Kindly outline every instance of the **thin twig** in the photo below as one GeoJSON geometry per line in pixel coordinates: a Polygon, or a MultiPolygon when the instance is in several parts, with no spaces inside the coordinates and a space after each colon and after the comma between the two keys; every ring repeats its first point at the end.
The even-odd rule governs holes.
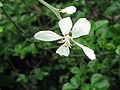
{"type": "Polygon", "coordinates": [[[7,13],[4,8],[2,8],[3,12],[6,16],[13,24],[16,28],[22,32],[21,34],[24,38],[25,37],[24,33],[26,33],[22,30],[24,29],[22,29],[16,24],[17,23],[12,20],[12,19],[7,13]]]}
{"type": "Polygon", "coordinates": [[[18,73],[19,72],[18,69],[17,70],[13,63],[9,58],[5,56],[5,58],[8,63],[15,72],[18,73]]]}

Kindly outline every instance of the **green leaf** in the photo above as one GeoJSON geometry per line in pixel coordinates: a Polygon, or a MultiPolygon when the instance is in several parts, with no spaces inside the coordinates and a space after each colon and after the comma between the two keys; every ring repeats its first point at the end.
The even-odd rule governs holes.
{"type": "Polygon", "coordinates": [[[100,20],[95,23],[96,29],[101,28],[103,26],[107,25],[108,24],[108,20],[100,20]]]}
{"type": "Polygon", "coordinates": [[[106,90],[109,86],[108,80],[104,78],[103,77],[101,74],[97,73],[98,74],[94,74],[91,78],[91,83],[93,87],[94,88],[102,90],[106,90]]]}
{"type": "Polygon", "coordinates": [[[15,54],[13,55],[18,56],[20,56],[21,59],[24,59],[28,53],[34,54],[33,55],[37,53],[37,51],[36,47],[34,43],[32,43],[28,45],[20,44],[16,45],[15,48],[14,52],[15,54]]]}
{"type": "Polygon", "coordinates": [[[3,28],[1,26],[0,28],[0,32],[3,32],[3,28]]]}
{"type": "Polygon", "coordinates": [[[2,63],[1,65],[0,63],[0,73],[3,73],[7,66],[7,65],[2,63]]]}
{"type": "Polygon", "coordinates": [[[111,5],[113,6],[109,6],[105,11],[104,14],[107,15],[111,15],[119,8],[115,5],[111,5]]]}
{"type": "Polygon", "coordinates": [[[88,84],[84,83],[81,87],[81,90],[90,90],[90,84],[88,84]]]}
{"type": "Polygon", "coordinates": [[[35,78],[39,80],[42,80],[47,74],[48,76],[48,72],[46,72],[42,70],[40,69],[42,68],[35,68],[33,72],[35,78]]]}
{"type": "Polygon", "coordinates": [[[102,75],[98,73],[97,74],[93,74],[93,76],[91,78],[91,83],[93,84],[97,83],[102,80],[102,75]]]}
{"type": "Polygon", "coordinates": [[[119,55],[120,55],[120,46],[118,46],[115,52],[119,55]]]}
{"type": "Polygon", "coordinates": [[[72,73],[75,74],[80,73],[80,69],[77,67],[73,67],[71,70],[72,73]]]}
{"type": "Polygon", "coordinates": [[[78,88],[80,84],[80,78],[79,78],[75,76],[76,77],[74,77],[70,80],[71,84],[75,87],[73,88],[78,88]]]}
{"type": "Polygon", "coordinates": [[[3,5],[0,1],[0,7],[4,6],[3,5]]]}
{"type": "Polygon", "coordinates": [[[27,77],[23,74],[19,74],[18,79],[17,77],[17,82],[23,83],[27,83],[27,77]]]}
{"type": "Polygon", "coordinates": [[[92,61],[89,61],[88,65],[90,69],[91,68],[95,68],[96,64],[97,64],[96,61],[96,60],[92,61]]]}
{"type": "Polygon", "coordinates": [[[106,45],[106,49],[109,50],[114,50],[116,48],[114,44],[112,43],[107,43],[106,45]]]}
{"type": "Polygon", "coordinates": [[[98,89],[99,89],[103,90],[108,88],[109,86],[108,80],[103,80],[100,82],[93,85],[98,89]]]}
{"type": "Polygon", "coordinates": [[[104,64],[102,64],[95,60],[96,61],[90,61],[88,64],[88,65],[90,69],[90,70],[94,71],[104,69],[106,68],[106,65],[104,64]]]}
{"type": "Polygon", "coordinates": [[[73,85],[69,83],[65,83],[62,88],[62,90],[73,90],[74,88],[74,86],[73,85]]]}

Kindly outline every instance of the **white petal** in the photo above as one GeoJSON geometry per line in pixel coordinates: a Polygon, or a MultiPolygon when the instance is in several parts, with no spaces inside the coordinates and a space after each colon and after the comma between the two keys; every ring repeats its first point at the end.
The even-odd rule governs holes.
{"type": "Polygon", "coordinates": [[[68,46],[65,46],[65,44],[61,45],[56,51],[56,53],[60,55],[61,57],[63,55],[67,57],[69,55],[70,51],[68,46]]]}
{"type": "Polygon", "coordinates": [[[66,17],[68,18],[64,18],[59,21],[59,26],[63,35],[65,35],[69,33],[72,27],[72,21],[70,17],[66,17]]]}
{"type": "Polygon", "coordinates": [[[76,12],[76,7],[74,6],[70,6],[68,7],[67,7],[61,10],[60,12],[68,14],[72,14],[76,12]]]}
{"type": "Polygon", "coordinates": [[[89,21],[85,18],[82,18],[78,20],[74,25],[72,31],[72,37],[75,38],[85,35],[88,35],[90,31],[91,25],[89,21]]]}
{"type": "Polygon", "coordinates": [[[82,46],[82,48],[84,52],[87,56],[89,59],[94,60],[96,59],[96,55],[95,55],[93,50],[89,48],[84,46],[83,48],[82,46]]]}
{"type": "Polygon", "coordinates": [[[94,60],[96,59],[96,55],[95,55],[93,50],[87,47],[82,45],[83,44],[76,43],[78,42],[73,41],[73,42],[83,49],[84,52],[89,59],[94,60]]]}
{"type": "Polygon", "coordinates": [[[39,40],[46,41],[53,41],[61,39],[62,37],[55,33],[51,31],[41,31],[37,32],[34,36],[34,38],[39,40]]]}

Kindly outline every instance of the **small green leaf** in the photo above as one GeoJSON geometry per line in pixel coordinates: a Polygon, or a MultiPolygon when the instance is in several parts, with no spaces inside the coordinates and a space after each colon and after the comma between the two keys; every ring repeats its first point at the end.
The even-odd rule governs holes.
{"type": "Polygon", "coordinates": [[[1,26],[0,28],[0,32],[3,32],[3,28],[1,26]]]}
{"type": "Polygon", "coordinates": [[[27,83],[27,78],[24,74],[20,74],[17,79],[17,82],[23,83],[27,83]]]}
{"type": "Polygon", "coordinates": [[[76,77],[73,77],[70,81],[72,85],[76,88],[78,88],[80,84],[80,78],[76,77]]]}
{"type": "Polygon", "coordinates": [[[100,82],[95,84],[94,86],[98,89],[104,90],[105,89],[109,87],[109,84],[107,80],[103,80],[100,82]]]}
{"type": "Polygon", "coordinates": [[[40,69],[42,68],[38,68],[34,69],[33,73],[35,78],[39,80],[42,80],[47,74],[48,76],[48,73],[42,70],[40,69]]]}
{"type": "Polygon", "coordinates": [[[94,61],[90,61],[88,64],[89,68],[94,68],[95,67],[97,63],[96,64],[96,60],[94,61]]]}
{"type": "Polygon", "coordinates": [[[108,24],[108,20],[100,20],[96,22],[95,25],[97,29],[107,24],[108,24]]]}
{"type": "Polygon", "coordinates": [[[98,83],[101,79],[102,81],[102,75],[98,73],[96,74],[94,74],[91,78],[91,83],[93,84],[98,83]]]}
{"type": "Polygon", "coordinates": [[[120,46],[118,46],[115,52],[119,55],[120,55],[120,46]]]}
{"type": "Polygon", "coordinates": [[[85,83],[81,86],[81,90],[90,90],[90,85],[85,83]]]}
{"type": "Polygon", "coordinates": [[[3,5],[0,1],[0,7],[4,6],[3,5]]]}
{"type": "Polygon", "coordinates": [[[0,73],[3,73],[7,66],[5,65],[7,64],[2,64],[4,63],[0,64],[0,73]]]}
{"type": "Polygon", "coordinates": [[[108,80],[104,78],[103,77],[101,74],[97,73],[98,74],[94,74],[91,78],[91,83],[93,87],[94,88],[95,88],[99,90],[107,90],[107,89],[109,86],[108,80]]]}
{"type": "Polygon", "coordinates": [[[81,70],[77,67],[73,67],[71,70],[72,73],[75,74],[79,73],[80,71],[81,70]]]}
{"type": "Polygon", "coordinates": [[[117,6],[113,4],[114,5],[111,5],[105,10],[104,14],[107,15],[111,15],[112,17],[112,14],[119,8],[117,6]]]}
{"type": "Polygon", "coordinates": [[[108,50],[112,50],[116,48],[114,44],[112,43],[107,43],[106,48],[108,50]]]}
{"type": "Polygon", "coordinates": [[[74,88],[74,86],[73,85],[69,83],[65,83],[62,88],[62,90],[73,90],[74,88]]]}

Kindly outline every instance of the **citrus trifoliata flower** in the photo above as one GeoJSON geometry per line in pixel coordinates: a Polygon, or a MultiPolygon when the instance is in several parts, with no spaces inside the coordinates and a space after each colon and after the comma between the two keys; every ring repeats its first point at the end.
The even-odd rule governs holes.
{"type": "Polygon", "coordinates": [[[51,41],[60,40],[59,43],[63,43],[56,51],[56,53],[62,56],[62,55],[67,56],[69,55],[71,46],[71,42],[73,42],[82,49],[88,58],[92,60],[96,59],[96,57],[93,50],[73,40],[75,38],[77,38],[84,35],[88,35],[90,31],[91,25],[89,21],[85,18],[80,18],[74,25],[72,29],[72,21],[70,17],[66,17],[68,18],[64,18],[59,21],[59,26],[61,31],[63,35],[64,36],[61,36],[51,31],[40,31],[34,35],[34,39],[35,38],[39,40],[46,41],[51,41]]]}
{"type": "Polygon", "coordinates": [[[60,10],[61,13],[72,14],[76,12],[76,7],[74,6],[70,6],[68,7],[67,7],[63,9],[60,10]]]}

